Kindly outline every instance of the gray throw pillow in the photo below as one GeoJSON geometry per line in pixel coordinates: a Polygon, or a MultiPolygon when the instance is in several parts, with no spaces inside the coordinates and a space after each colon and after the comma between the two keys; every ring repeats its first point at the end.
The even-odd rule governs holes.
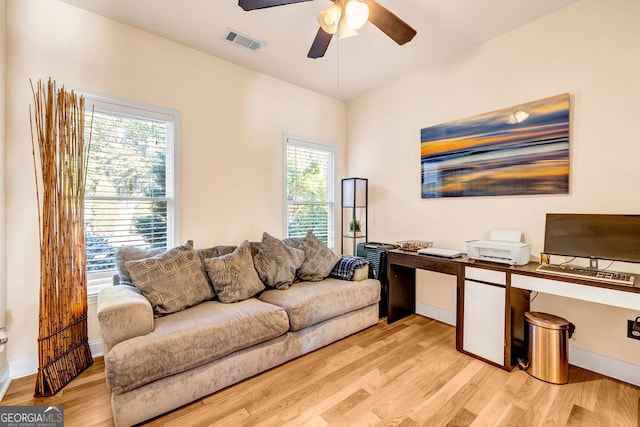
{"type": "Polygon", "coordinates": [[[296,271],[302,264],[305,258],[304,251],[291,247],[286,246],[281,240],[271,236],[265,232],[262,239],[261,243],[257,244],[257,253],[253,259],[255,268],[261,281],[267,286],[278,289],[288,289],[295,279],[296,271]]]}
{"type": "Polygon", "coordinates": [[[282,242],[287,246],[299,249],[302,244],[303,238],[295,237],[288,237],[290,238],[286,238],[282,239],[282,242]]]}
{"type": "Polygon", "coordinates": [[[202,270],[200,258],[199,258],[190,241],[183,245],[176,247],[156,256],[140,260],[126,262],[125,264],[131,275],[134,284],[150,302],[156,315],[159,316],[177,312],[206,300],[214,297],[214,293],[202,270]]]}
{"type": "Polygon", "coordinates": [[[222,245],[203,249],[195,249],[199,257],[200,257],[203,274],[204,274],[212,289],[214,289],[213,285],[207,272],[205,264],[205,260],[209,258],[213,258],[232,253],[238,246],[226,246],[222,245]]]}
{"type": "Polygon", "coordinates": [[[318,281],[322,280],[328,276],[337,262],[342,258],[336,254],[314,235],[312,231],[308,231],[300,247],[305,252],[305,260],[297,271],[297,275],[301,280],[310,281],[318,281]]]}
{"type": "Polygon", "coordinates": [[[129,271],[126,267],[126,261],[138,260],[152,257],[162,253],[166,250],[163,248],[155,248],[149,249],[132,246],[123,246],[118,249],[115,255],[116,266],[118,271],[119,283],[134,286],[129,271]]]}
{"type": "Polygon", "coordinates": [[[211,248],[196,249],[196,250],[204,266],[205,259],[210,258],[218,257],[224,255],[232,253],[238,246],[218,245],[220,246],[209,247],[211,248]]]}
{"type": "Polygon", "coordinates": [[[231,253],[214,258],[205,259],[205,267],[219,299],[223,303],[231,303],[250,298],[265,289],[264,285],[260,280],[254,266],[249,242],[245,240],[231,253]]]}

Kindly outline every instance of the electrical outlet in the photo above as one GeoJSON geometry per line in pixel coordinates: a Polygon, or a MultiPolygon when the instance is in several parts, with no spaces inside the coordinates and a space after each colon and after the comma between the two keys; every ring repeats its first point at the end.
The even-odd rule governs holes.
{"type": "Polygon", "coordinates": [[[627,334],[628,338],[637,339],[635,340],[640,340],[640,326],[636,321],[632,320],[628,320],[628,329],[627,334]]]}

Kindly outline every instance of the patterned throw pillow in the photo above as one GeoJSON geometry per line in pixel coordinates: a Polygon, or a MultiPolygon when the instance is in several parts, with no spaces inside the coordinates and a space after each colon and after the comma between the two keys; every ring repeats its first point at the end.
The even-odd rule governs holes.
{"type": "Polygon", "coordinates": [[[214,258],[209,258],[205,260],[205,266],[208,274],[220,301],[224,303],[231,303],[250,298],[266,288],[260,280],[254,266],[249,242],[244,240],[232,253],[214,258]]]}
{"type": "Polygon", "coordinates": [[[134,284],[150,302],[156,315],[160,316],[176,312],[197,304],[203,301],[214,297],[214,293],[202,271],[200,259],[193,247],[192,242],[188,241],[185,245],[176,247],[153,257],[135,261],[129,261],[125,264],[131,275],[134,284]]]}
{"type": "Polygon", "coordinates": [[[303,240],[302,238],[294,237],[288,237],[290,238],[286,238],[282,239],[282,242],[287,246],[299,249],[302,244],[303,240]]]}
{"type": "Polygon", "coordinates": [[[197,252],[204,266],[205,259],[210,258],[218,257],[224,255],[232,253],[238,246],[233,246],[219,245],[221,246],[216,246],[208,248],[200,249],[196,249],[196,253],[197,252]]]}
{"type": "Polygon", "coordinates": [[[257,253],[253,259],[255,268],[261,281],[267,286],[278,289],[288,289],[295,279],[296,271],[302,264],[305,258],[305,254],[302,250],[287,246],[280,240],[264,232],[261,243],[257,244],[257,253]]]}
{"type": "Polygon", "coordinates": [[[128,261],[144,259],[163,253],[166,249],[160,248],[150,249],[140,248],[133,246],[123,246],[118,249],[115,256],[116,265],[118,270],[119,284],[124,284],[134,286],[129,271],[126,267],[126,262],[128,261]]]}
{"type": "Polygon", "coordinates": [[[203,272],[212,289],[215,289],[206,270],[205,261],[208,258],[213,258],[232,253],[238,246],[226,246],[222,245],[203,249],[195,249],[201,261],[201,267],[203,272]]]}
{"type": "Polygon", "coordinates": [[[315,236],[312,231],[308,231],[304,239],[300,248],[305,252],[305,260],[297,271],[297,275],[301,280],[310,281],[320,281],[327,277],[331,272],[336,263],[342,258],[337,255],[315,236]]]}

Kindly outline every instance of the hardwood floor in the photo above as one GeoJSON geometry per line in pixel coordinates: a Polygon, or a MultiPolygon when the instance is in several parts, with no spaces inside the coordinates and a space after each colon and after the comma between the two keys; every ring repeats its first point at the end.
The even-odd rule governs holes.
{"type": "MultiPolygon", "coordinates": [[[[521,371],[506,372],[455,351],[454,327],[415,315],[388,326],[385,320],[371,328],[195,402],[144,424],[151,426],[368,426],[607,426],[640,427],[640,388],[570,365],[569,385],[553,385],[538,380],[521,371]]],[[[95,363],[55,397],[35,399],[33,395],[35,380],[34,376],[13,381],[1,405],[64,405],[65,426],[93,426],[112,425],[109,394],[104,377],[104,362],[97,358],[95,363]]]]}

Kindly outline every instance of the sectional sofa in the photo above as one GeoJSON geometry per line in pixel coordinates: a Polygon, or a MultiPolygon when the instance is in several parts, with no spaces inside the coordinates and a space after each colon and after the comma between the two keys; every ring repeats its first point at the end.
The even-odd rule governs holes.
{"type": "Polygon", "coordinates": [[[113,417],[116,426],[134,425],[167,412],[378,323],[378,302],[380,298],[380,282],[368,277],[366,260],[336,256],[310,233],[303,239],[278,240],[265,233],[262,242],[195,250],[191,242],[164,252],[126,248],[118,252],[119,274],[114,285],[102,291],[98,298],[98,317],[103,340],[106,377],[110,388],[113,417]]]}

